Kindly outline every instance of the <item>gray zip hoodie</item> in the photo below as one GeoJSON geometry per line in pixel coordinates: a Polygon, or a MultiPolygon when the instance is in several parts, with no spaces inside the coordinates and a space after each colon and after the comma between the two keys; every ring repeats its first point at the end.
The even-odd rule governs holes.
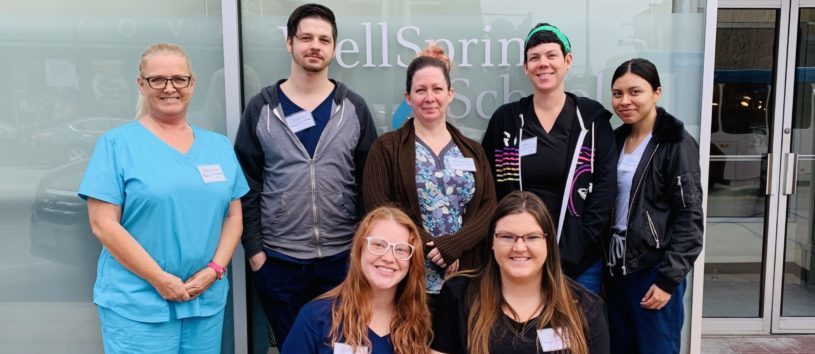
{"type": "Polygon", "coordinates": [[[248,258],[260,252],[264,246],[288,256],[299,259],[310,259],[331,256],[349,248],[357,221],[364,213],[361,201],[361,176],[369,148],[376,138],[376,130],[366,103],[362,98],[341,83],[332,80],[336,88],[329,121],[318,141],[313,157],[309,156],[304,146],[287,124],[277,94],[277,87],[286,80],[282,80],[263,89],[249,101],[239,126],[235,143],[236,154],[250,186],[250,192],[242,198],[244,228],[242,242],[248,258]]]}

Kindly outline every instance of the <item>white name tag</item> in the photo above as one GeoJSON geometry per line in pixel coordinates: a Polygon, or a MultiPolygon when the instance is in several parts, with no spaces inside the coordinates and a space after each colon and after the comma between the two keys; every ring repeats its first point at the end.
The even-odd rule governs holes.
{"type": "Polygon", "coordinates": [[[287,124],[294,133],[296,133],[309,128],[315,126],[316,124],[311,113],[304,110],[291,115],[286,117],[287,124]]]}
{"type": "Polygon", "coordinates": [[[355,352],[353,347],[344,343],[334,343],[333,354],[368,354],[367,346],[356,347],[358,348],[355,352]]]}
{"type": "Polygon", "coordinates": [[[213,165],[202,165],[196,166],[205,184],[206,183],[223,182],[227,180],[222,170],[220,165],[215,164],[213,165]]]}
{"type": "Polygon", "coordinates": [[[532,155],[536,154],[537,150],[537,138],[533,137],[531,138],[523,139],[520,144],[519,151],[520,156],[525,156],[532,155]]]}
{"type": "Polygon", "coordinates": [[[568,339],[563,337],[563,330],[561,329],[555,330],[551,328],[546,328],[537,331],[539,340],[541,344],[543,352],[547,352],[563,350],[568,348],[568,339]]]}
{"type": "Polygon", "coordinates": [[[461,157],[457,157],[455,158],[451,158],[447,159],[450,168],[457,170],[465,171],[474,172],[476,171],[476,167],[473,158],[461,157]]]}

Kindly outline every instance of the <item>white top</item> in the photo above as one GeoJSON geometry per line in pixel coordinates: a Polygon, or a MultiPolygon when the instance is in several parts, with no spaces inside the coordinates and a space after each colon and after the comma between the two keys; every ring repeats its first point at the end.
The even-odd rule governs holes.
{"type": "Polygon", "coordinates": [[[619,159],[617,169],[617,192],[614,224],[613,229],[615,233],[622,233],[627,229],[629,202],[633,179],[635,173],[646,147],[652,136],[650,132],[647,137],[637,146],[631,154],[625,154],[625,144],[622,150],[623,153],[619,159]]]}

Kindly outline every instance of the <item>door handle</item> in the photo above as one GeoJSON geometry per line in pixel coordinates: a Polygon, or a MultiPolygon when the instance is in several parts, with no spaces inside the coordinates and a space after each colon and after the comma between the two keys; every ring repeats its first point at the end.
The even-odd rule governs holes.
{"type": "Polygon", "coordinates": [[[782,162],[784,166],[784,185],[782,191],[783,195],[790,195],[795,193],[797,188],[797,165],[798,159],[796,153],[785,153],[784,158],[782,162]]]}
{"type": "Polygon", "coordinates": [[[766,174],[765,195],[772,195],[774,174],[773,173],[773,165],[774,153],[766,153],[767,159],[766,174]]]}

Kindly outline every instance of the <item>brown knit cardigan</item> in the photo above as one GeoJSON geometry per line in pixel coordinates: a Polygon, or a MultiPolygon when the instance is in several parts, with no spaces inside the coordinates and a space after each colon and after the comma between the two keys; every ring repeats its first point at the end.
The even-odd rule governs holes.
{"type": "Polygon", "coordinates": [[[459,130],[449,123],[445,124],[453,140],[465,157],[473,158],[476,166],[475,177],[475,192],[464,213],[462,227],[458,232],[433,238],[423,227],[415,179],[415,130],[412,117],[400,129],[384,134],[375,141],[369,151],[363,174],[363,197],[366,210],[370,210],[383,205],[395,206],[406,212],[417,225],[424,243],[433,241],[447,264],[451,264],[455,260],[460,260],[459,266],[461,270],[477,268],[480,264],[482,247],[477,247],[487,236],[490,221],[496,205],[495,191],[490,167],[484,151],[478,143],[462,135],[459,130]]]}

